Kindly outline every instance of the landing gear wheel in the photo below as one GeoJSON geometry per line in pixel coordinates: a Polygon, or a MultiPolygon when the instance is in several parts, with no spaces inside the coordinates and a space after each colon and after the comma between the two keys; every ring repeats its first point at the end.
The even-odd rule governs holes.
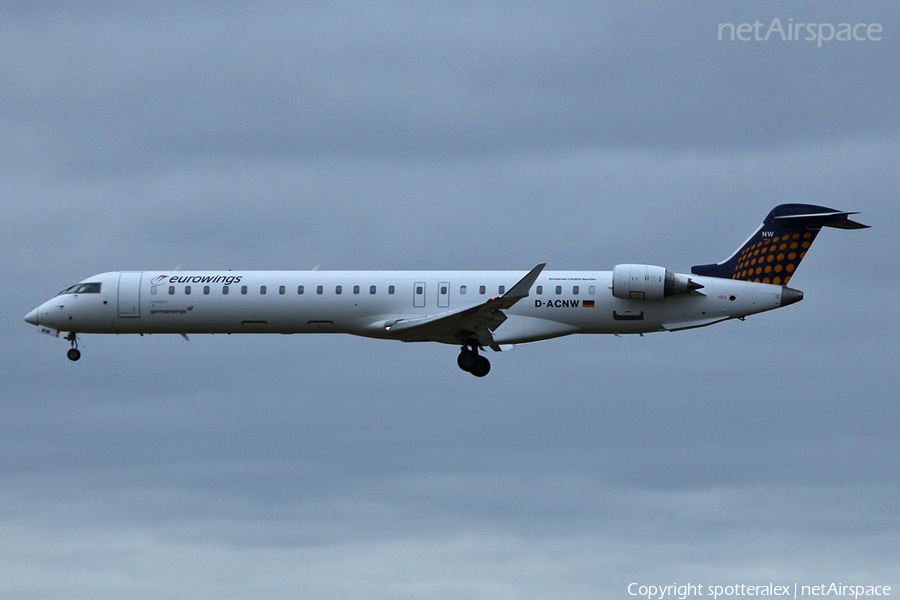
{"type": "Polygon", "coordinates": [[[474,376],[479,377],[483,377],[487,375],[490,371],[491,366],[489,361],[485,356],[476,355],[476,360],[475,365],[470,371],[474,376]]]}
{"type": "Polygon", "coordinates": [[[478,362],[479,356],[477,353],[467,349],[463,349],[457,359],[459,368],[467,372],[472,372],[478,362]]]}
{"type": "Polygon", "coordinates": [[[72,361],[77,361],[81,357],[81,353],[77,348],[78,344],[77,339],[77,334],[74,332],[69,332],[64,339],[70,342],[71,346],[70,350],[68,350],[67,355],[68,359],[72,361]]]}
{"type": "Polygon", "coordinates": [[[479,345],[473,340],[467,339],[463,341],[461,350],[457,360],[458,365],[463,371],[468,372],[477,377],[483,377],[489,373],[490,369],[490,363],[488,359],[478,353],[479,345]]]}

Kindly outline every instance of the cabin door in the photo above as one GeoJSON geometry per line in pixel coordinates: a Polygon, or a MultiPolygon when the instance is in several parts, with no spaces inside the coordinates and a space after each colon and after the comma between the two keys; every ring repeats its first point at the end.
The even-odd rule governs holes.
{"type": "Polygon", "coordinates": [[[140,286],[142,277],[142,273],[138,272],[124,272],[119,275],[118,294],[118,316],[121,318],[140,317],[140,286]]]}

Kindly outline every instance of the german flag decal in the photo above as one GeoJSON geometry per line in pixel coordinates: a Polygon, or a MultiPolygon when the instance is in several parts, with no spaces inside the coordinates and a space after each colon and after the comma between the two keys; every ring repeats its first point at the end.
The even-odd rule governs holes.
{"type": "Polygon", "coordinates": [[[594,300],[585,300],[582,302],[582,306],[586,308],[594,308],[595,304],[594,300]]]}

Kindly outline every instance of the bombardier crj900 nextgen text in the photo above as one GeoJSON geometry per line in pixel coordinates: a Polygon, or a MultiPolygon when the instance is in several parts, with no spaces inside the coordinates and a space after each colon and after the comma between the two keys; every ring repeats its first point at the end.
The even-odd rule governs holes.
{"type": "Polygon", "coordinates": [[[622,264],[609,271],[546,271],[541,263],[528,272],[478,271],[308,271],[106,272],[69,287],[28,314],[24,319],[52,336],[62,334],[72,344],[67,357],[79,360],[78,335],[83,333],[186,334],[279,333],[343,333],[409,342],[430,341],[461,346],[458,367],[479,377],[487,375],[491,364],[479,351],[487,347],[499,352],[516,344],[580,333],[635,334],[696,328],[785,306],[801,300],[803,293],[786,286],[822,227],[856,229],[868,227],[847,218],[851,213],[805,204],[783,204],[772,210],[763,223],[733,255],[720,263],[694,266],[690,275],[675,273],[656,265],[622,264]]]}

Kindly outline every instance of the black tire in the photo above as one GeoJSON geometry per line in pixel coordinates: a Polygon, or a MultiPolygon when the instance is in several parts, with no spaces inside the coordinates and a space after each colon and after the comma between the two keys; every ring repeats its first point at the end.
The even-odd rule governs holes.
{"type": "Polygon", "coordinates": [[[460,369],[467,372],[472,372],[478,362],[479,356],[470,350],[463,350],[458,357],[457,361],[460,369]]]}
{"type": "Polygon", "coordinates": [[[475,367],[470,371],[474,376],[479,377],[483,377],[487,375],[490,371],[491,366],[489,360],[482,356],[477,356],[475,367]]]}
{"type": "Polygon", "coordinates": [[[72,361],[76,361],[80,359],[81,355],[80,351],[76,348],[72,348],[68,350],[67,355],[68,359],[72,361]]]}

